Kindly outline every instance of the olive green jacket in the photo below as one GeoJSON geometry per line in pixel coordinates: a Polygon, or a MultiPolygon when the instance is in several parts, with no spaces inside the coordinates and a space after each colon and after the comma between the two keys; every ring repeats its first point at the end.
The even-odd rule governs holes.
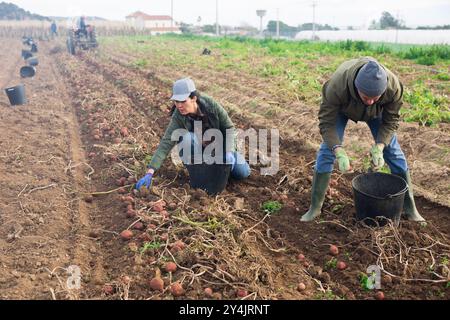
{"type": "MultiPolygon", "coordinates": [[[[208,117],[209,125],[211,129],[219,129],[222,133],[225,152],[234,151],[236,150],[235,136],[235,128],[233,123],[224,108],[210,97],[202,94],[198,100],[198,104],[201,111],[203,113],[208,117]],[[229,134],[227,136],[227,129],[229,134]]],[[[148,167],[158,170],[169,153],[178,141],[172,141],[171,138],[174,131],[178,129],[187,129],[190,133],[194,131],[192,120],[187,116],[183,116],[176,108],[170,122],[165,132],[155,153],[152,157],[151,161],[148,167]]]]}
{"type": "Polygon", "coordinates": [[[360,68],[370,60],[371,56],[347,61],[340,65],[329,81],[324,84],[322,91],[322,101],[319,112],[319,124],[320,132],[325,143],[330,149],[337,145],[342,144],[335,128],[339,112],[355,122],[362,121],[366,122],[375,118],[382,117],[382,123],[380,127],[376,138],[376,142],[388,145],[399,126],[399,122],[400,118],[399,111],[402,105],[403,86],[396,76],[389,70],[384,67],[386,71],[388,79],[387,90],[375,104],[371,106],[366,106],[360,98],[354,83],[357,74],[360,68]]]}

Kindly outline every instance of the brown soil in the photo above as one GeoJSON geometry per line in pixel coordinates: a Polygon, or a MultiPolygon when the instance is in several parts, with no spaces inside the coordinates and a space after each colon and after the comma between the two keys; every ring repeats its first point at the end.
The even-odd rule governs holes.
{"type": "MultiPolygon", "coordinates": [[[[263,111],[236,108],[242,90],[235,75],[220,85],[230,83],[226,92],[218,91],[215,97],[229,109],[237,126],[241,128],[271,128],[281,124],[280,172],[275,176],[260,176],[259,167],[253,167],[251,177],[243,182],[231,181],[224,193],[214,199],[189,188],[186,171],[167,160],[154,179],[152,192],[140,195],[132,191],[132,185],[143,173],[145,156],[154,151],[168,123],[170,80],[177,78],[183,72],[153,64],[148,70],[138,71],[125,62],[126,58],[108,50],[71,56],[55,49],[58,44],[42,42],[39,56],[40,64],[35,78],[24,80],[29,101],[26,106],[10,107],[5,96],[0,102],[0,166],[0,299],[174,299],[168,288],[171,283],[182,282],[185,292],[179,299],[205,299],[204,287],[212,287],[214,299],[237,299],[246,290],[246,299],[374,299],[374,292],[362,290],[359,278],[369,265],[383,265],[382,289],[388,299],[449,299],[450,219],[450,210],[441,192],[448,182],[448,165],[426,166],[425,156],[447,144],[448,132],[428,130],[422,137],[427,141],[439,141],[435,148],[428,144],[424,149],[412,139],[420,129],[412,125],[402,125],[400,136],[410,143],[405,152],[418,151],[418,162],[411,158],[416,179],[425,196],[417,197],[417,206],[428,222],[427,227],[403,220],[398,228],[369,229],[356,223],[350,185],[352,176],[333,175],[333,183],[320,220],[313,223],[301,223],[299,218],[308,208],[317,136],[312,106],[297,118],[294,112],[273,121],[263,111]],[[77,265],[81,272],[81,289],[67,288],[67,267],[77,265]],[[284,204],[280,212],[267,216],[261,210],[261,204],[269,200],[277,200],[284,204]],[[150,280],[159,273],[164,282],[164,292],[150,290],[150,280]],[[167,216],[155,209],[154,202],[162,199],[167,202],[167,216]],[[170,274],[163,269],[168,260],[178,264],[177,271],[170,274]],[[121,240],[120,232],[130,229],[134,235],[130,241],[121,240]],[[330,244],[336,245],[340,252],[336,258],[329,254],[330,244]],[[344,261],[348,267],[341,271],[335,267],[336,261],[344,261]],[[296,290],[300,281],[306,285],[306,291],[296,290]],[[128,202],[121,201],[124,196],[134,197],[128,202]],[[306,261],[296,259],[301,252],[306,261]],[[174,245],[181,240],[185,246],[174,245]]],[[[0,83],[5,87],[18,83],[21,44],[16,40],[9,40],[8,50],[1,50],[2,73],[0,83]]],[[[217,83],[219,75],[212,73],[198,83],[207,93],[210,83],[217,83]]],[[[255,86],[253,91],[242,98],[263,94],[265,88],[255,86]]],[[[352,134],[364,132],[360,127],[349,130],[352,134]]]]}

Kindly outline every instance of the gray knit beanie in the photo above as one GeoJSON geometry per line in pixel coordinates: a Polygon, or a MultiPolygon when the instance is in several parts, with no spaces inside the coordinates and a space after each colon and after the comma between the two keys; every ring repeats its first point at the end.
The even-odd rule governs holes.
{"type": "Polygon", "coordinates": [[[355,81],[355,85],[357,89],[369,97],[374,97],[382,95],[386,91],[387,85],[387,75],[385,69],[381,66],[375,60],[371,60],[363,66],[359,71],[356,77],[355,81]]]}

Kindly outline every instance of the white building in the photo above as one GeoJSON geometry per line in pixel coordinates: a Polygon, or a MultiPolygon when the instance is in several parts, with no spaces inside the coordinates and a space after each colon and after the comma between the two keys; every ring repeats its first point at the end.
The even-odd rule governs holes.
{"type": "Polygon", "coordinates": [[[127,16],[126,19],[127,23],[132,27],[139,30],[150,29],[153,34],[176,33],[180,35],[181,31],[175,20],[172,24],[172,18],[167,15],[149,15],[139,11],[134,13],[127,16]]]}

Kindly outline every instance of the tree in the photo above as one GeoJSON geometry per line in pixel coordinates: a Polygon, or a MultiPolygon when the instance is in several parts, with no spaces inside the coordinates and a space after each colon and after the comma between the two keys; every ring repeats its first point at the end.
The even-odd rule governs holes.
{"type": "MultiPolygon", "coordinates": [[[[290,26],[280,21],[279,24],[280,31],[280,35],[285,36],[295,36],[295,35],[298,31],[299,30],[295,27],[290,26]]],[[[272,34],[276,34],[277,28],[277,21],[271,20],[268,22],[267,29],[268,33],[272,34]]]]}
{"type": "MultiPolygon", "coordinates": [[[[215,34],[216,32],[216,24],[211,24],[213,25],[206,25],[202,26],[202,31],[205,33],[210,33],[215,34]]],[[[223,32],[222,31],[222,26],[219,25],[219,33],[223,32]]]]}
{"type": "Polygon", "coordinates": [[[399,20],[394,18],[390,13],[385,11],[386,12],[383,12],[379,22],[380,29],[392,29],[403,28],[400,21],[399,20]]]}
{"type": "Polygon", "coordinates": [[[180,29],[183,34],[191,34],[192,32],[193,26],[190,24],[186,24],[188,23],[181,22],[180,25],[180,29]]]}
{"type": "Polygon", "coordinates": [[[11,3],[1,2],[0,5],[0,19],[3,20],[40,20],[49,21],[50,19],[46,17],[35,14],[33,14],[11,3]]]}

